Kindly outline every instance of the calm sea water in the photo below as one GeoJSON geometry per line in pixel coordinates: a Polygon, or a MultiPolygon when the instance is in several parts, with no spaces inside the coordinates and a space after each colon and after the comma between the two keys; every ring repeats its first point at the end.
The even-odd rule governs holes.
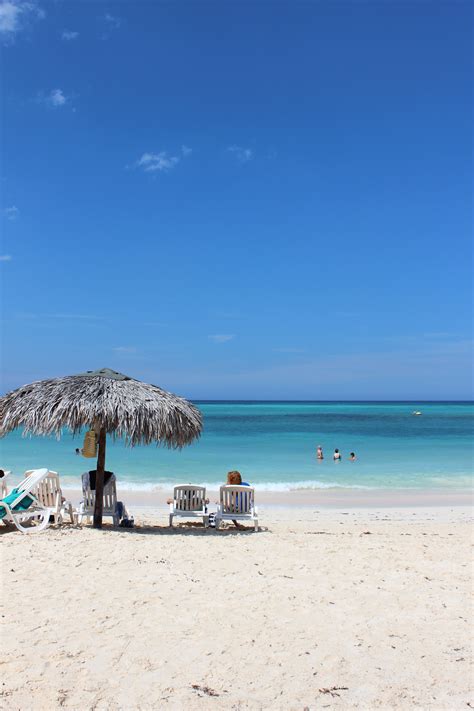
{"type": "MultiPolygon", "coordinates": [[[[223,482],[227,470],[240,470],[245,480],[265,489],[276,490],[341,487],[366,488],[466,489],[472,485],[473,460],[474,403],[440,403],[400,402],[395,403],[311,402],[198,402],[204,417],[204,433],[199,441],[181,451],[169,451],[155,446],[128,448],[120,441],[108,440],[107,467],[118,475],[121,488],[150,489],[186,482],[214,485],[223,482]],[[316,460],[315,449],[319,443],[324,447],[325,459],[322,463],[316,460]],[[336,446],[342,452],[343,462],[332,462],[332,454],[336,446]],[[351,450],[359,457],[356,462],[347,461],[351,450]],[[413,410],[420,410],[423,415],[416,417],[412,415],[413,410]]],[[[82,439],[65,433],[60,441],[53,438],[22,438],[19,431],[0,441],[1,467],[13,470],[16,479],[25,469],[43,467],[59,471],[65,484],[78,486],[80,473],[93,467],[93,461],[75,455],[75,447],[82,447],[82,439]]]]}

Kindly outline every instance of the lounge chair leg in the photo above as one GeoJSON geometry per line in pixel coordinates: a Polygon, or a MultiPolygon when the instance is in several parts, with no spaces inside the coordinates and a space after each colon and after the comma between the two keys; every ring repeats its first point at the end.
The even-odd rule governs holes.
{"type": "Polygon", "coordinates": [[[169,526],[172,527],[173,525],[173,516],[171,513],[169,516],[169,526]]]}
{"type": "Polygon", "coordinates": [[[44,530],[49,526],[50,520],[50,510],[45,512],[41,512],[38,516],[39,521],[38,525],[30,527],[26,527],[22,525],[21,521],[13,517],[13,521],[18,530],[24,533],[36,533],[40,532],[44,530]]]}
{"type": "Polygon", "coordinates": [[[254,523],[254,528],[257,533],[259,529],[258,526],[258,520],[255,520],[254,523]]]}

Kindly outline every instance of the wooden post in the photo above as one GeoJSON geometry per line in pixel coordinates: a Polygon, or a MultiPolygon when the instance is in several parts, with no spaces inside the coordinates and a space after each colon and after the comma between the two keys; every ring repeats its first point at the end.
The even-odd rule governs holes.
{"type": "Polygon", "coordinates": [[[96,471],[95,502],[93,524],[94,528],[101,529],[102,527],[103,500],[104,484],[105,459],[106,451],[106,432],[104,427],[100,428],[98,443],[98,453],[96,471]]]}

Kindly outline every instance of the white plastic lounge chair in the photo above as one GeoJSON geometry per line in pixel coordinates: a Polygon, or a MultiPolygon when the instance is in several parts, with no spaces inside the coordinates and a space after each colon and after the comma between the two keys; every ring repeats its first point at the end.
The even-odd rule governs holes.
{"type": "Polygon", "coordinates": [[[4,470],[4,475],[0,480],[0,498],[4,498],[8,493],[8,489],[7,482],[8,477],[11,473],[12,472],[8,470],[4,470]]]}
{"type": "MultiPolygon", "coordinates": [[[[113,525],[118,526],[120,521],[117,512],[117,501],[116,484],[115,479],[105,484],[103,498],[103,517],[111,517],[113,520],[113,525]]],[[[88,487],[83,490],[83,501],[80,503],[77,515],[78,524],[82,524],[82,520],[85,516],[87,523],[91,523],[94,513],[96,492],[88,487]]]]}
{"type": "Polygon", "coordinates": [[[181,485],[174,487],[173,502],[169,504],[169,527],[173,526],[173,517],[194,518],[202,518],[205,527],[208,527],[209,517],[207,512],[206,497],[206,488],[201,486],[189,485],[181,485]]]}
{"type": "Polygon", "coordinates": [[[0,514],[4,522],[9,523],[13,523],[21,532],[25,533],[40,532],[49,526],[50,516],[54,512],[52,508],[44,506],[36,497],[32,492],[35,488],[48,474],[48,470],[44,468],[43,469],[33,470],[31,474],[26,478],[6,497],[0,503],[0,514]],[[32,525],[22,525],[28,523],[32,525]]]}
{"type": "MultiPolygon", "coordinates": [[[[70,501],[62,501],[63,498],[58,473],[54,471],[49,471],[47,476],[39,482],[37,486],[33,489],[33,493],[41,504],[52,509],[52,514],[55,524],[61,524],[65,515],[69,515],[71,523],[74,523],[74,512],[70,501]]],[[[31,475],[32,471],[26,471],[25,476],[31,475]]]]}
{"type": "Polygon", "coordinates": [[[257,509],[254,504],[254,489],[251,487],[238,485],[225,485],[220,487],[220,502],[217,509],[215,520],[217,529],[223,520],[250,521],[254,522],[255,531],[258,531],[258,514],[257,509]]]}

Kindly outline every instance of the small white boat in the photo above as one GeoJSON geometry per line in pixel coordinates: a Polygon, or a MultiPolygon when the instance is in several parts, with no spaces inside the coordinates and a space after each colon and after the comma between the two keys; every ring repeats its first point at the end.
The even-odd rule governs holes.
{"type": "Polygon", "coordinates": [[[418,416],[422,415],[422,412],[420,411],[413,411],[412,414],[414,416],[418,416]]]}

